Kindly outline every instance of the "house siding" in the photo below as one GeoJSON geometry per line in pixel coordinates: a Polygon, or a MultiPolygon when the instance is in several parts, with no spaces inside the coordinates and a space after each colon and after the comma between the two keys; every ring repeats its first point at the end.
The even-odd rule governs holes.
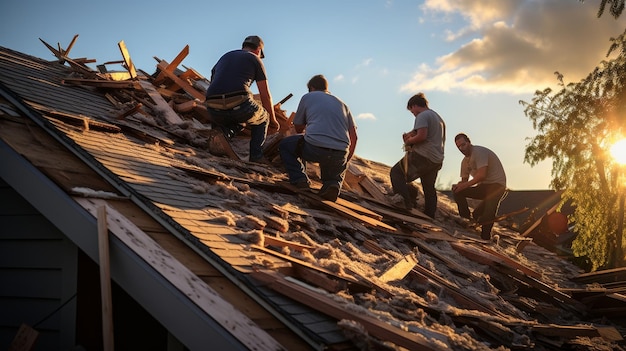
{"type": "Polygon", "coordinates": [[[22,323],[35,328],[39,333],[34,350],[71,349],[75,344],[75,331],[77,279],[77,247],[0,177],[0,312],[0,347],[7,350],[22,323]]]}

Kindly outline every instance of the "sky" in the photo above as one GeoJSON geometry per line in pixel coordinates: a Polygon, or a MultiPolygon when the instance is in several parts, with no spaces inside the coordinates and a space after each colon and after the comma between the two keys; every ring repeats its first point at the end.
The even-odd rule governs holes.
{"type": "MultiPolygon", "coordinates": [[[[475,144],[490,148],[499,156],[507,174],[508,187],[513,190],[548,190],[551,177],[551,159],[532,166],[524,161],[525,147],[537,133],[519,101],[531,102],[534,92],[550,87],[558,90],[555,71],[562,73],[566,83],[580,81],[606,58],[611,38],[620,35],[626,27],[626,16],[615,19],[606,13],[598,19],[599,0],[483,0],[479,1],[451,0],[400,1],[394,0],[334,0],[202,1],[198,0],[162,1],[111,0],[99,3],[71,0],[43,2],[39,0],[4,0],[0,5],[0,46],[48,60],[56,59],[40,40],[66,49],[73,37],[79,35],[68,57],[95,59],[94,65],[123,59],[117,43],[124,41],[135,66],[148,73],[154,73],[158,58],[170,62],[188,44],[190,52],[181,64],[209,78],[211,68],[223,53],[238,48],[247,35],[261,35],[265,44],[265,64],[269,84],[275,103],[291,93],[293,97],[281,106],[289,115],[296,110],[300,97],[306,93],[306,83],[313,75],[322,74],[329,80],[329,90],[347,104],[356,120],[359,138],[356,150],[358,156],[392,166],[403,157],[401,134],[413,128],[414,116],[405,108],[408,98],[422,91],[429,101],[429,107],[441,115],[447,126],[445,159],[437,181],[437,188],[443,191],[458,181],[462,155],[454,145],[454,135],[465,132],[475,144]]],[[[110,65],[108,70],[123,70],[122,66],[110,65]]]]}

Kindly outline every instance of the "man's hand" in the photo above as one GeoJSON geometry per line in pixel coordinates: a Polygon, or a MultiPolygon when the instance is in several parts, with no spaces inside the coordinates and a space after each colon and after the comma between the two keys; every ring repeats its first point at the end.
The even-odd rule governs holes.
{"type": "Polygon", "coordinates": [[[416,135],[417,135],[417,131],[416,130],[412,130],[412,131],[405,133],[404,132],[402,136],[405,144],[408,144],[408,141],[416,135]]]}
{"type": "Polygon", "coordinates": [[[279,132],[281,127],[279,123],[275,120],[269,122],[268,131],[269,134],[273,134],[279,132]]]}
{"type": "Polygon", "coordinates": [[[457,193],[470,187],[470,183],[468,182],[461,181],[456,184],[452,185],[452,191],[455,193],[457,193]]]}
{"type": "Polygon", "coordinates": [[[458,193],[456,192],[463,190],[460,187],[461,182],[458,182],[460,183],[454,184],[452,186],[452,190],[454,193],[458,193]]]}

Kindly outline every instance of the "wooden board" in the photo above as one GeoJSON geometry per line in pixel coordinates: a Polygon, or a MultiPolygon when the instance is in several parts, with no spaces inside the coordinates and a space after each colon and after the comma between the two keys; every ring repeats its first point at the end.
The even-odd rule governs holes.
{"type": "Polygon", "coordinates": [[[286,182],[280,184],[285,188],[306,198],[321,204],[322,206],[332,210],[341,215],[348,218],[357,220],[367,225],[394,232],[398,229],[381,221],[377,218],[382,218],[382,216],[368,209],[344,199],[338,198],[336,202],[325,200],[313,192],[308,190],[301,190],[286,182]],[[377,217],[373,219],[371,216],[377,217]]]}
{"type": "Polygon", "coordinates": [[[181,118],[172,108],[165,100],[156,89],[150,82],[141,80],[139,83],[143,89],[150,97],[156,105],[159,112],[162,113],[165,118],[169,123],[174,124],[178,124],[184,122],[181,118]]]}
{"type": "MultiPolygon", "coordinates": [[[[157,76],[154,81],[154,85],[159,85],[165,81],[165,80],[169,76],[165,73],[173,73],[177,67],[177,66],[181,64],[184,59],[189,53],[189,45],[186,45],[179,53],[174,59],[174,60],[162,69],[157,76]]],[[[170,90],[179,90],[173,88],[170,90]]]]}
{"type": "Polygon", "coordinates": [[[417,263],[412,255],[407,255],[402,259],[401,259],[389,269],[386,271],[379,277],[382,281],[387,282],[394,280],[398,280],[402,279],[414,268],[417,263]]]}
{"type": "Polygon", "coordinates": [[[71,85],[78,85],[91,86],[100,88],[117,89],[127,89],[140,90],[141,86],[138,81],[124,80],[117,81],[98,79],[92,79],[70,78],[66,78],[62,80],[62,84],[71,85]]]}
{"type": "Polygon", "coordinates": [[[194,98],[200,100],[198,101],[204,102],[205,98],[204,94],[197,90],[186,81],[182,79],[177,76],[172,72],[167,71],[169,65],[166,61],[162,61],[157,64],[157,68],[176,84],[178,86],[194,98]]]}
{"type": "Polygon", "coordinates": [[[359,183],[366,191],[368,193],[374,198],[379,201],[384,202],[388,201],[385,195],[380,189],[376,183],[369,177],[368,176],[364,176],[360,181],[359,183]]]}
{"type": "Polygon", "coordinates": [[[137,77],[137,75],[136,70],[131,58],[124,41],[123,40],[119,42],[118,41],[118,46],[122,55],[127,69],[130,74],[132,80],[133,79],[137,77]]]}
{"type": "Polygon", "coordinates": [[[280,238],[267,235],[264,235],[263,241],[266,246],[288,247],[293,250],[301,252],[305,250],[314,251],[316,247],[295,242],[294,242],[280,238]]]}
{"type": "Polygon", "coordinates": [[[34,349],[36,341],[40,333],[26,324],[21,324],[15,337],[12,342],[9,346],[8,351],[30,351],[34,349]]]}

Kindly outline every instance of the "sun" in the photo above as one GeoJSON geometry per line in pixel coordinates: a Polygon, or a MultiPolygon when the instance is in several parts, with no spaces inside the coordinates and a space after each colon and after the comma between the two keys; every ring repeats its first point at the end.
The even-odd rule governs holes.
{"type": "Polygon", "coordinates": [[[626,163],[626,139],[622,139],[613,144],[613,145],[610,150],[610,152],[615,161],[619,163],[620,164],[625,165],[626,163]]]}

